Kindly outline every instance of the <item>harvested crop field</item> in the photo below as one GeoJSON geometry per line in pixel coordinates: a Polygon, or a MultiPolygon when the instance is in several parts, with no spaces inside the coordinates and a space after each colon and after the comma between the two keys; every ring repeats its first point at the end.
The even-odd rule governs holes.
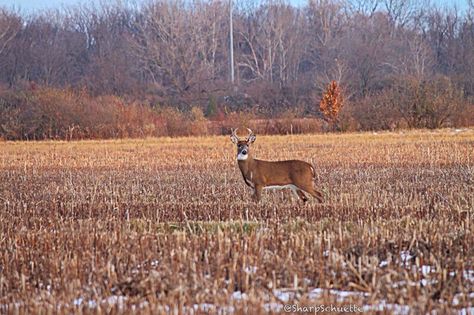
{"type": "Polygon", "coordinates": [[[328,135],[258,136],[253,149],[257,158],[276,160],[296,158],[312,162],[318,175],[317,181],[326,198],[322,205],[313,200],[304,205],[288,191],[264,192],[262,201],[256,205],[251,198],[252,191],[245,185],[235,160],[235,147],[227,137],[68,142],[0,142],[0,313],[128,313],[133,310],[140,313],[243,314],[302,312],[304,307],[330,307],[323,310],[334,313],[349,308],[366,313],[423,313],[433,310],[465,314],[474,313],[474,129],[454,130],[328,135]]]}

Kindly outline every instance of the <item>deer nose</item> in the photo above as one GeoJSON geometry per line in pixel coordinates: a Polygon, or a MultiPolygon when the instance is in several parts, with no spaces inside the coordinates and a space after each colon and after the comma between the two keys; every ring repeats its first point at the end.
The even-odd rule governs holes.
{"type": "Polygon", "coordinates": [[[243,150],[240,152],[244,155],[247,155],[248,151],[247,153],[247,150],[243,150]]]}

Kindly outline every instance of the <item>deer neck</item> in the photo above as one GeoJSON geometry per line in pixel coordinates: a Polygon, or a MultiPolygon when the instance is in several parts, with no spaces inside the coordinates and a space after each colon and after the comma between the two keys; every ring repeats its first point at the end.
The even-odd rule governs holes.
{"type": "Polygon", "coordinates": [[[254,167],[255,161],[253,158],[253,156],[249,154],[247,159],[245,160],[238,160],[238,164],[243,176],[249,179],[252,177],[250,173],[251,173],[254,167]]]}

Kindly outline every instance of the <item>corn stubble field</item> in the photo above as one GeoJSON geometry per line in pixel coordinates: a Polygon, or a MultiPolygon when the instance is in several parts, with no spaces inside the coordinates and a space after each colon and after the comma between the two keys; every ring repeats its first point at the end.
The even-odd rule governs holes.
{"type": "Polygon", "coordinates": [[[251,198],[251,190],[244,184],[235,159],[235,149],[228,137],[68,142],[0,143],[0,313],[127,313],[133,310],[143,313],[232,314],[285,313],[284,304],[356,306],[368,313],[416,313],[432,311],[469,313],[474,311],[474,210],[474,129],[370,134],[282,136],[258,136],[253,149],[257,158],[274,160],[295,158],[314,163],[318,176],[317,182],[326,197],[322,205],[313,200],[303,206],[289,191],[264,192],[262,202],[255,204],[251,198]]]}

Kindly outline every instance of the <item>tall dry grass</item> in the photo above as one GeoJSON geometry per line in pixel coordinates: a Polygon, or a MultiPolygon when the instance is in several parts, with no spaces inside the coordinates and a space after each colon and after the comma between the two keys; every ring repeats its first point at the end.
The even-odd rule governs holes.
{"type": "Polygon", "coordinates": [[[303,206],[288,192],[265,192],[263,202],[255,205],[235,163],[235,149],[227,137],[173,138],[138,140],[66,142],[0,143],[0,313],[127,313],[133,310],[145,313],[248,313],[283,312],[282,305],[286,303],[313,305],[320,303],[342,305],[352,303],[371,313],[384,308],[389,313],[399,308],[416,313],[432,311],[449,312],[472,307],[474,302],[474,236],[472,223],[474,199],[474,133],[473,129],[371,134],[319,135],[258,137],[254,149],[257,157],[265,159],[302,159],[314,163],[318,174],[318,184],[324,192],[326,200],[323,204],[312,202],[303,206]]]}

